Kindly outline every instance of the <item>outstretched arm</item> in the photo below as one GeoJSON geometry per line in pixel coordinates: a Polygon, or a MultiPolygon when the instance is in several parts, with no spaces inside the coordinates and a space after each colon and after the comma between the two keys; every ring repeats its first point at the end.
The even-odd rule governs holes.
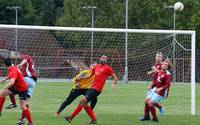
{"type": "Polygon", "coordinates": [[[0,81],[0,84],[2,84],[7,80],[9,79],[7,76],[6,78],[0,81]]]}
{"type": "Polygon", "coordinates": [[[9,82],[3,89],[4,90],[5,90],[11,87],[15,82],[15,78],[11,78],[9,82]]]}
{"type": "Polygon", "coordinates": [[[112,85],[113,90],[116,90],[116,87],[118,79],[115,73],[113,73],[111,77],[112,77],[111,85],[112,85]]]}
{"type": "Polygon", "coordinates": [[[17,67],[21,67],[22,66],[26,63],[27,63],[27,60],[25,59],[23,59],[21,63],[17,65],[17,67]]]}

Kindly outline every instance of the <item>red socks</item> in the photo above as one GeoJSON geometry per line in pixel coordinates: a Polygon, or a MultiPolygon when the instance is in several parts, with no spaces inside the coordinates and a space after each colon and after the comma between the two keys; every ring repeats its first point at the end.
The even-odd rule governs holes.
{"type": "Polygon", "coordinates": [[[155,118],[157,117],[155,107],[154,106],[150,106],[149,108],[151,113],[154,119],[155,118]]]}
{"type": "Polygon", "coordinates": [[[25,116],[27,118],[28,122],[32,124],[32,119],[29,109],[25,109],[24,111],[23,109],[22,116],[25,116]]]}
{"type": "Polygon", "coordinates": [[[2,112],[2,109],[5,101],[5,97],[0,97],[0,112],[2,112]]]}
{"type": "Polygon", "coordinates": [[[88,105],[84,107],[85,110],[90,117],[93,121],[96,121],[96,116],[90,106],[88,106],[88,105]]]}
{"type": "MultiPolygon", "coordinates": [[[[86,105],[84,108],[85,110],[92,120],[96,121],[96,116],[90,106],[86,105]]],[[[72,120],[83,108],[83,107],[80,103],[71,115],[72,120]]]]}
{"type": "Polygon", "coordinates": [[[14,105],[16,105],[15,95],[13,94],[11,94],[9,95],[11,103],[14,105]]]}
{"type": "Polygon", "coordinates": [[[144,117],[149,117],[149,108],[148,104],[145,104],[144,113],[144,117]]]}
{"type": "Polygon", "coordinates": [[[71,115],[72,120],[83,108],[84,107],[80,104],[79,104],[76,109],[75,109],[71,115]]]}

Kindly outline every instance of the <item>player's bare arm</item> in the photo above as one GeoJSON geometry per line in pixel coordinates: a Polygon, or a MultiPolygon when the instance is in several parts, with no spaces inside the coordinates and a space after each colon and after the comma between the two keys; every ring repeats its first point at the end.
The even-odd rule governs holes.
{"type": "Polygon", "coordinates": [[[113,73],[112,77],[111,75],[112,79],[111,84],[114,91],[116,88],[116,86],[118,79],[115,73],[113,73]]]}
{"type": "Polygon", "coordinates": [[[0,81],[0,84],[2,84],[8,80],[8,77],[6,77],[6,78],[0,81]]]}
{"type": "Polygon", "coordinates": [[[27,60],[25,59],[23,59],[21,63],[16,66],[19,67],[20,67],[26,63],[27,63],[27,60]]]}
{"type": "Polygon", "coordinates": [[[14,85],[15,81],[15,78],[11,78],[13,79],[10,79],[9,83],[3,88],[3,90],[7,90],[9,88],[13,85],[14,85]]]}

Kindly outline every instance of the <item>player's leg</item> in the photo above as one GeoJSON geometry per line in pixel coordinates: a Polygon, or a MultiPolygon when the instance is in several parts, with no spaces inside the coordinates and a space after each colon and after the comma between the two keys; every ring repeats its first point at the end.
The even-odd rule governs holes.
{"type": "Polygon", "coordinates": [[[84,102],[85,104],[87,101],[87,98],[86,100],[85,95],[81,100],[81,101],[74,111],[72,112],[70,116],[65,116],[65,118],[69,123],[73,120],[71,119],[74,119],[76,115],[77,116],[82,109],[83,109],[83,105],[80,103],[84,102]],[[83,100],[84,100],[84,101],[83,102],[83,100]],[[85,101],[86,101],[86,102],[85,102],[85,101]]]}
{"type": "Polygon", "coordinates": [[[144,114],[143,116],[138,119],[141,121],[151,120],[150,119],[149,112],[150,110],[148,104],[148,103],[152,97],[153,97],[155,93],[154,89],[150,89],[147,93],[147,98],[146,96],[144,103],[145,101],[144,114]]]}
{"type": "Polygon", "coordinates": [[[154,106],[158,108],[160,113],[160,115],[164,115],[165,111],[164,107],[159,103],[155,103],[154,106]]]}
{"type": "Polygon", "coordinates": [[[12,94],[12,92],[11,91],[7,89],[8,90],[0,90],[0,117],[2,115],[2,111],[5,100],[5,96],[12,94]]]}
{"type": "MultiPolygon", "coordinates": [[[[35,87],[36,82],[33,78],[27,77],[24,78],[24,79],[28,85],[28,90],[26,96],[26,105],[28,109],[29,107],[29,101],[32,95],[33,91],[35,87]]],[[[20,118],[19,119],[16,124],[24,124],[25,122],[25,115],[22,113],[20,118]]]]}
{"type": "Polygon", "coordinates": [[[157,122],[158,122],[158,119],[154,105],[154,104],[158,103],[164,99],[165,98],[161,96],[156,93],[155,93],[153,97],[152,97],[148,103],[149,108],[153,118],[152,117],[152,121],[157,122]]]}
{"type": "Polygon", "coordinates": [[[69,105],[79,96],[82,94],[81,90],[77,89],[72,89],[69,95],[66,99],[61,105],[57,111],[54,115],[56,116],[60,116],[58,115],[69,105]]]}
{"type": "MultiPolygon", "coordinates": [[[[160,112],[161,115],[164,115],[165,111],[163,106],[159,103],[155,103],[154,106],[158,108],[160,112]]],[[[147,98],[151,98],[152,96],[153,94],[154,96],[155,90],[158,88],[154,87],[155,88],[151,89],[147,92],[147,98]]]]}
{"type": "Polygon", "coordinates": [[[16,108],[17,107],[16,102],[15,95],[14,94],[10,94],[9,96],[10,100],[11,101],[9,105],[4,108],[9,109],[16,108]]]}
{"type": "MultiPolygon", "coordinates": [[[[97,101],[97,97],[92,100],[91,101],[90,106],[92,109],[93,110],[96,105],[97,101]]],[[[89,89],[83,89],[86,91],[83,91],[83,95],[86,95],[87,91],[89,91],[89,89]]]]}
{"type": "Polygon", "coordinates": [[[78,114],[83,108],[85,109],[87,113],[90,117],[92,120],[92,121],[96,122],[96,116],[92,110],[90,106],[87,105],[89,101],[90,102],[92,100],[94,100],[92,99],[96,97],[101,93],[99,92],[94,91],[96,90],[90,89],[91,90],[87,91],[86,95],[82,98],[80,103],[77,107],[72,113],[70,116],[65,117],[65,119],[69,122],[71,122],[73,118],[77,115],[78,115],[78,114]]]}
{"type": "Polygon", "coordinates": [[[28,85],[27,98],[27,105],[29,105],[29,101],[31,97],[35,87],[36,83],[36,82],[33,78],[29,77],[25,77],[24,80],[27,81],[25,82],[29,84],[28,85]]]}
{"type": "Polygon", "coordinates": [[[149,112],[150,110],[148,105],[148,101],[151,99],[147,98],[146,98],[144,102],[145,102],[144,111],[144,115],[138,119],[141,121],[151,120],[150,119],[149,112]]]}
{"type": "MultiPolygon", "coordinates": [[[[88,103],[89,102],[90,102],[97,99],[97,98],[100,93],[99,91],[92,89],[90,89],[87,93],[85,97],[86,97],[88,103]]],[[[85,110],[92,120],[91,120],[90,124],[96,124],[97,122],[96,116],[91,107],[87,105],[84,105],[84,102],[83,105],[85,110]]]]}
{"type": "Polygon", "coordinates": [[[97,97],[93,99],[90,104],[91,109],[93,110],[97,103],[97,99],[98,101],[97,97]]]}
{"type": "Polygon", "coordinates": [[[32,118],[29,108],[28,110],[26,103],[27,105],[27,100],[26,102],[27,97],[25,96],[27,96],[27,92],[21,92],[19,93],[18,93],[20,101],[20,105],[22,110],[22,116],[25,116],[27,119],[29,123],[27,124],[32,125],[33,123],[32,118]]]}

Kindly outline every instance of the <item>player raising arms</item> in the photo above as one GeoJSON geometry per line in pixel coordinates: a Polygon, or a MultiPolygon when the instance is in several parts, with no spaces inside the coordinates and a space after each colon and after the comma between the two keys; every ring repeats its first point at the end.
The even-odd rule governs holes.
{"type": "MultiPolygon", "coordinates": [[[[108,57],[104,55],[102,55],[100,59],[100,64],[95,65],[93,69],[92,68],[92,72],[91,76],[94,75],[95,75],[95,77],[91,87],[84,97],[82,98],[80,103],[74,111],[70,116],[66,116],[65,119],[69,122],[71,122],[74,117],[84,108],[92,120],[91,120],[90,124],[96,124],[97,122],[96,116],[92,110],[90,106],[88,106],[88,102],[89,102],[95,99],[101,93],[104,86],[107,78],[111,76],[113,80],[112,79],[111,83],[114,90],[116,87],[117,81],[118,79],[113,70],[108,64],[107,66],[108,57]]],[[[83,80],[81,79],[77,79],[77,81],[83,80]]]]}
{"type": "MultiPolygon", "coordinates": [[[[152,81],[152,83],[150,87],[148,87],[148,91],[147,95],[152,91],[156,84],[157,80],[157,75],[159,70],[161,70],[162,66],[163,57],[163,53],[161,52],[157,52],[155,58],[155,63],[152,67],[152,68],[153,69],[146,74],[151,75],[152,81]]],[[[155,103],[154,106],[156,106],[159,110],[161,115],[164,115],[165,111],[163,106],[159,103],[155,103]]]]}
{"type": "Polygon", "coordinates": [[[32,120],[32,118],[29,110],[26,105],[26,102],[28,87],[27,83],[24,80],[22,74],[18,68],[12,64],[11,60],[8,58],[4,60],[4,64],[6,65],[8,72],[8,76],[3,80],[0,83],[2,83],[9,79],[10,80],[8,84],[2,89],[0,91],[0,113],[1,115],[2,108],[5,101],[5,97],[8,95],[13,94],[18,94],[20,100],[20,104],[22,109],[22,115],[26,117],[28,120],[28,125],[33,125],[32,120]]]}
{"type": "MultiPolygon", "coordinates": [[[[60,107],[54,115],[57,117],[61,115],[60,114],[66,107],[67,106],[71,104],[75,99],[81,95],[85,95],[87,91],[88,91],[91,84],[94,78],[94,74],[92,77],[87,78],[85,77],[87,77],[91,75],[91,71],[94,65],[95,64],[91,64],[90,67],[90,68],[85,67],[79,69],[84,69],[79,71],[81,72],[72,79],[73,87],[70,93],[66,99],[61,105],[60,107]],[[76,79],[80,79],[82,78],[86,78],[86,79],[81,80],[78,82],[77,83],[76,79]]],[[[97,98],[93,98],[95,99],[91,101],[91,102],[90,106],[93,110],[95,106],[97,101],[97,98]]]]}
{"type": "Polygon", "coordinates": [[[158,122],[158,117],[157,119],[156,111],[154,105],[154,104],[158,103],[166,98],[167,98],[169,91],[170,87],[171,77],[169,71],[168,71],[170,67],[170,62],[168,60],[164,60],[166,61],[163,61],[162,65],[162,69],[157,72],[157,80],[154,86],[155,86],[153,90],[151,92],[147,97],[145,100],[144,116],[140,119],[141,121],[150,120],[149,111],[151,112],[153,119],[152,117],[152,121],[157,122],[158,122]]]}

